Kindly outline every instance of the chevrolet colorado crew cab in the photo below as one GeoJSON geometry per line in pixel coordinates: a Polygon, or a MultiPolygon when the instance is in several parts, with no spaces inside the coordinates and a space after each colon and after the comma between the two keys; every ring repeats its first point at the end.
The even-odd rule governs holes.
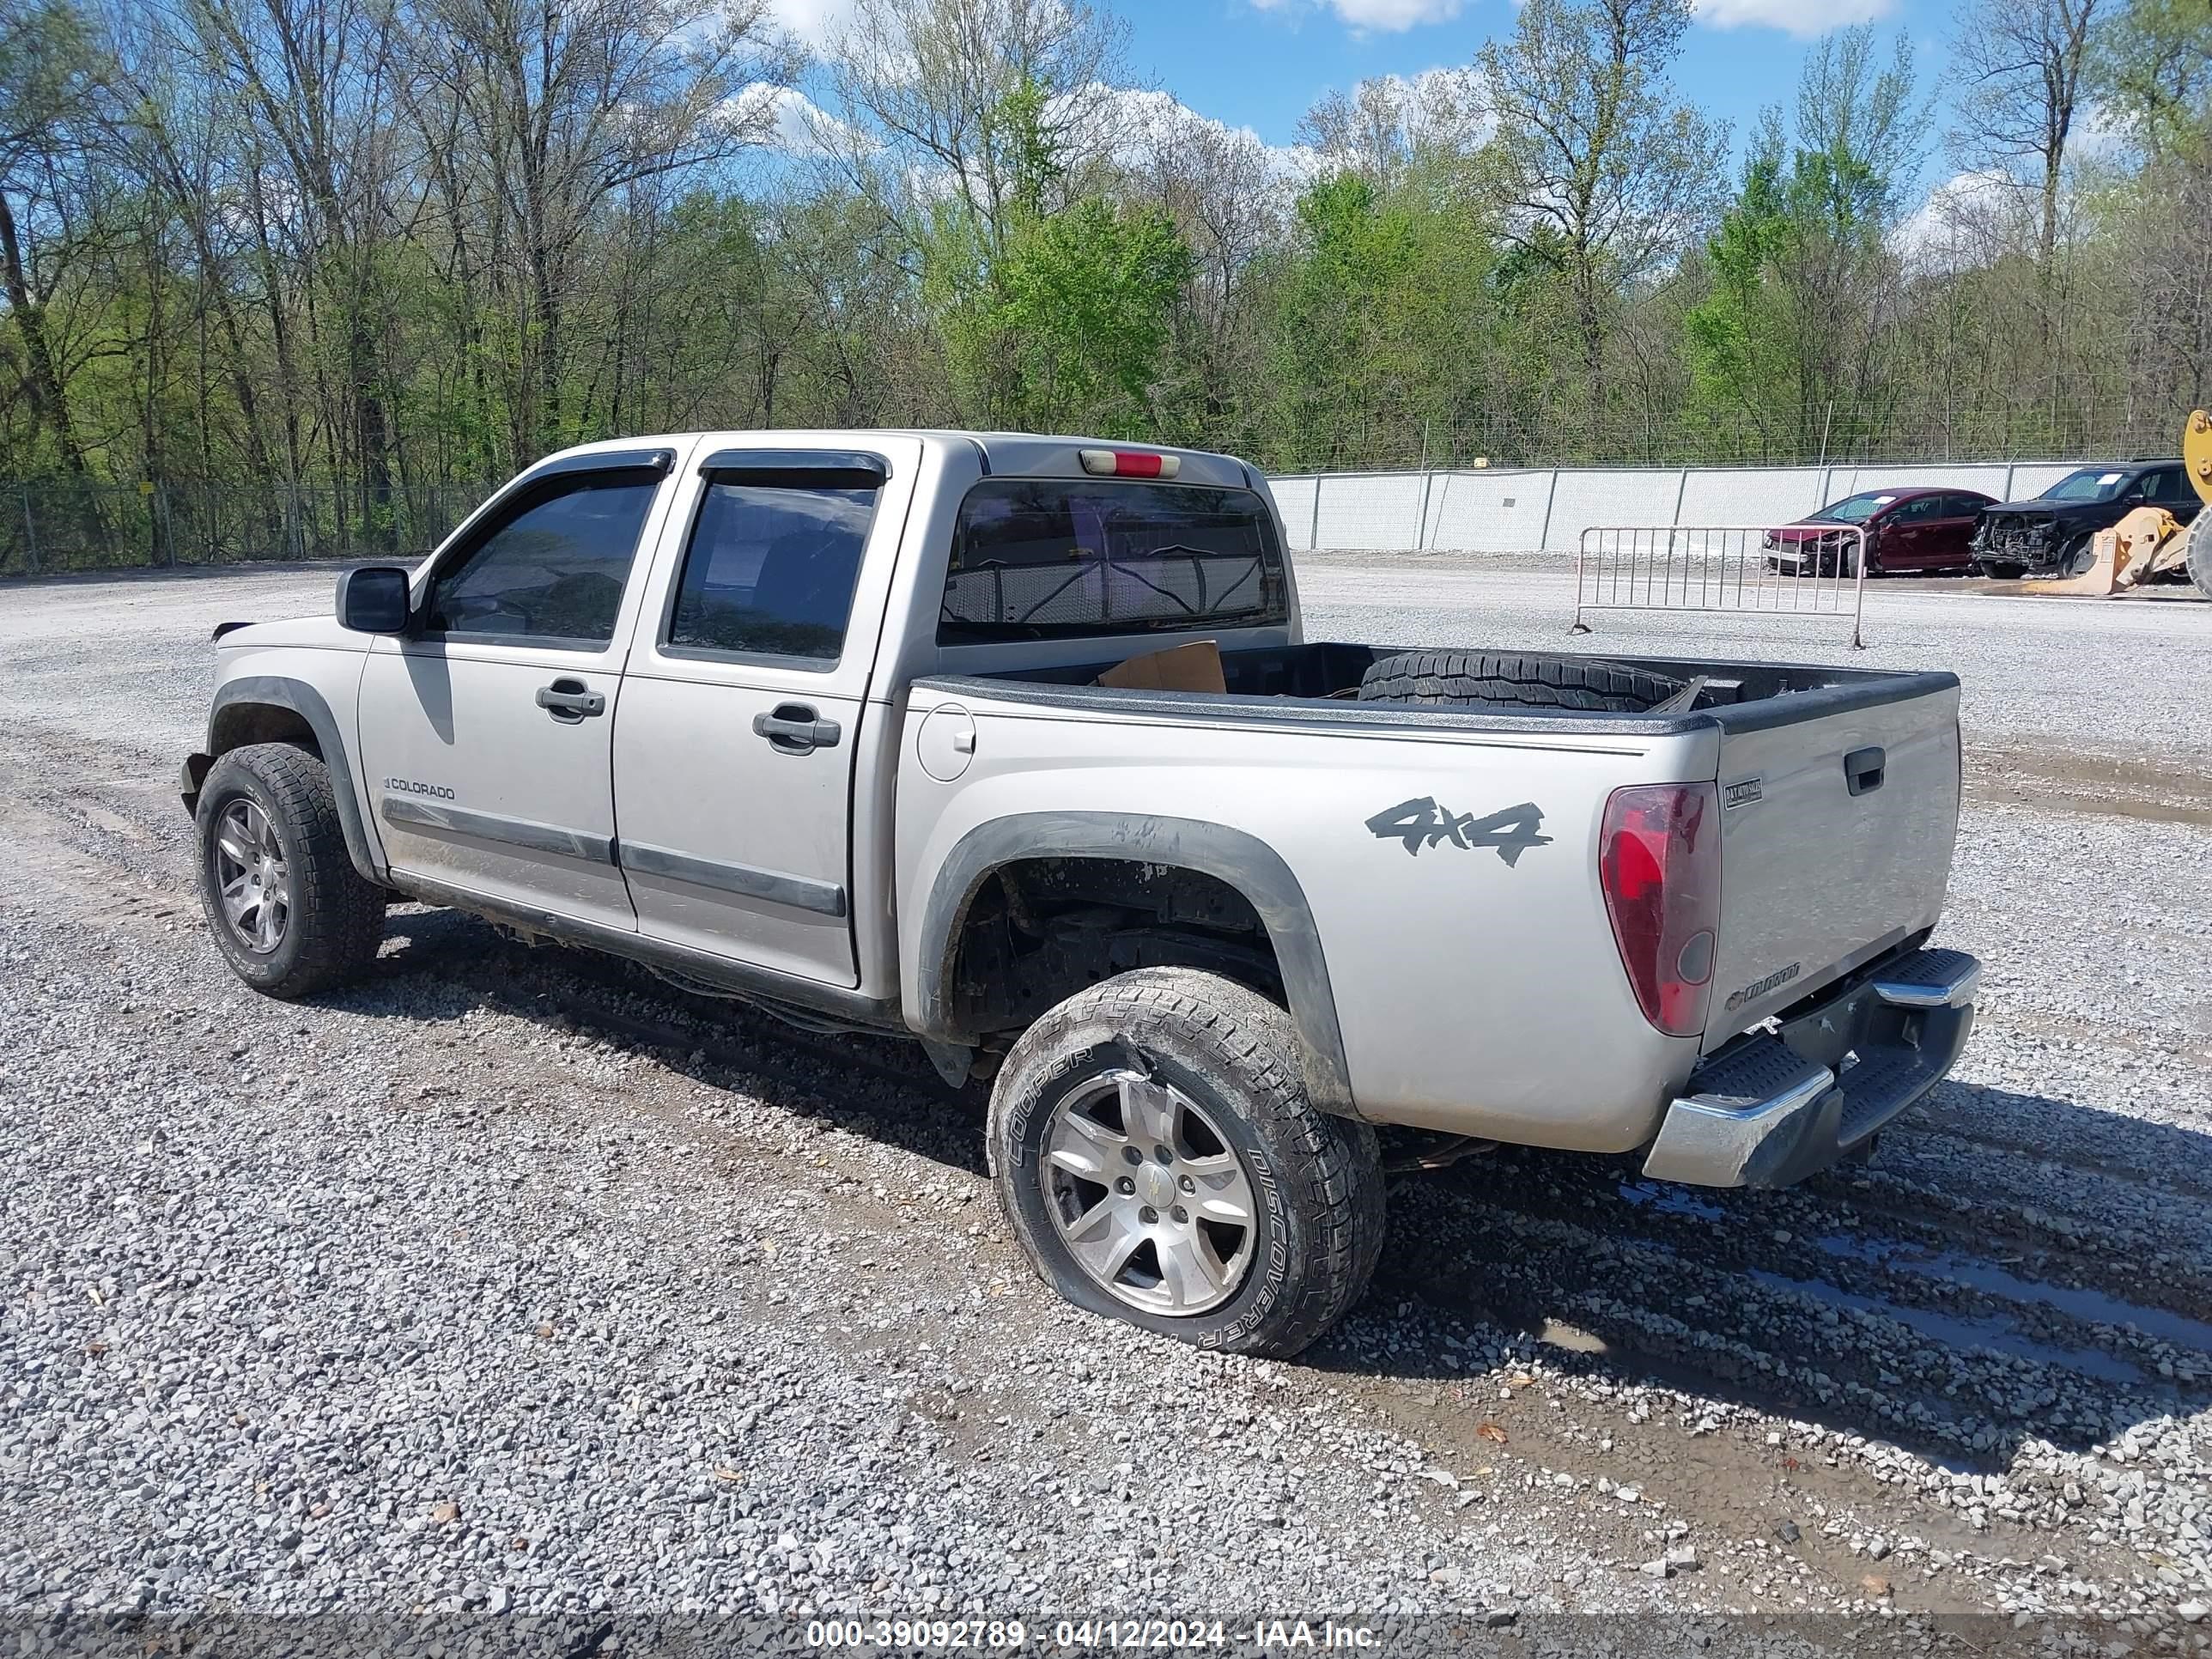
{"type": "Polygon", "coordinates": [[[988,1159],[1009,1227],[1042,1279],[1081,1307],[1218,1349],[1289,1355],[1326,1331],[1364,1291],[1385,1237],[1382,1125],[1428,1160],[1503,1143],[1641,1158],[1651,1177],[1723,1187],[1789,1184],[1853,1154],[1948,1071],[1967,1036],[1978,967],[1928,942],[1944,900],[1960,797],[1957,679],[1943,673],[1413,649],[1306,641],[1276,506],[1255,470],[1222,455],[1015,434],[784,431],[685,434],[589,445],[540,461],[496,494],[420,565],[346,571],[331,617],[222,626],[206,744],[182,769],[213,939],[242,980],[279,998],[313,994],[369,968],[392,896],[476,914],[528,938],[605,951],[808,1028],[911,1034],[950,1079],[993,1079],[988,1159]],[[1124,666],[1198,658],[1199,690],[1124,666]]]}

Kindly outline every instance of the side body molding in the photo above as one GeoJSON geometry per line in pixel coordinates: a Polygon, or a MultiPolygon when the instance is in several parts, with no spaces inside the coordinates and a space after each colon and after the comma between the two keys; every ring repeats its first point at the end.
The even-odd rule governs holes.
{"type": "Polygon", "coordinates": [[[304,720],[313,733],[328,769],[351,862],[364,878],[381,884],[387,878],[374,854],[355,789],[352,757],[337,722],[322,694],[303,681],[286,677],[248,676],[224,682],[215,691],[209,720],[206,755],[191,757],[185,763],[185,779],[195,795],[212,759],[240,741],[226,739],[226,710],[244,706],[271,706],[289,709],[304,720]]]}
{"type": "Polygon", "coordinates": [[[1010,816],[978,825],[957,842],[938,873],[922,915],[914,1025],[918,1036],[950,1043],[972,1043],[975,1035],[959,1029],[952,1005],[953,971],[961,929],[978,890],[997,868],[1030,858],[1096,857],[1175,866],[1215,877],[1243,894],[1261,917],[1278,959],[1310,1095],[1317,1107],[1340,1115],[1357,1115],[1332,988],[1316,923],[1297,877],[1273,848],[1246,832],[1206,822],[1150,814],[1041,812],[1010,816]]]}

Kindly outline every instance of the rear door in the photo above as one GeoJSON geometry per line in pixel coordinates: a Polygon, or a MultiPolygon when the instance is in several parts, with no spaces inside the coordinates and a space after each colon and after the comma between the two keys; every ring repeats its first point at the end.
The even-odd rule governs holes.
{"type": "Polygon", "coordinates": [[[1931,533],[1932,568],[1966,568],[1972,564],[1972,540],[1983,508],[1990,503],[1972,494],[1954,493],[1943,497],[1942,517],[1931,533]]]}
{"type": "Polygon", "coordinates": [[[1946,890],[1960,806],[1959,692],[1917,689],[1842,712],[1788,718],[1789,696],[1716,712],[1723,727],[1719,777],[1723,823],[1722,908],[1717,968],[1706,1036],[1709,1048],[1936,921],[1946,890]]]}
{"type": "Polygon", "coordinates": [[[669,495],[672,450],[574,456],[524,478],[444,550],[416,599],[416,629],[404,638],[379,638],[367,659],[360,690],[358,741],[380,831],[392,868],[476,893],[625,929],[635,921],[616,858],[611,757],[621,670],[642,582],[632,578],[669,495]]]}
{"type": "Polygon", "coordinates": [[[921,440],[881,434],[822,436],[777,434],[772,441],[708,453],[686,480],[676,511],[685,528],[671,544],[629,661],[613,750],[623,871],[641,933],[840,988],[858,984],[851,898],[852,795],[871,665],[883,621],[890,577],[923,454],[921,440]]]}
{"type": "Polygon", "coordinates": [[[2183,470],[2178,466],[2161,469],[2149,481],[2148,503],[2164,508],[2185,523],[2200,503],[2183,470]]]}

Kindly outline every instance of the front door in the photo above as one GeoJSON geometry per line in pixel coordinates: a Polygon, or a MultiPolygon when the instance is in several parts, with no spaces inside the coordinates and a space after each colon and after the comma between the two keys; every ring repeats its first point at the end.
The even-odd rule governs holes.
{"type": "Polygon", "coordinates": [[[1929,529],[1936,521],[1943,500],[1940,495],[1923,495],[1899,503],[1886,514],[1874,556],[1877,567],[1893,570],[1921,569],[1929,562],[1929,529]]]}
{"type": "Polygon", "coordinates": [[[919,441],[869,434],[864,453],[843,440],[777,436],[775,444],[707,455],[678,509],[691,525],[655,613],[641,628],[624,675],[622,712],[614,729],[614,767],[621,785],[620,856],[641,933],[839,988],[859,983],[853,939],[851,841],[854,781],[871,669],[892,568],[921,459],[919,441]]]}
{"type": "Polygon", "coordinates": [[[441,556],[416,600],[416,627],[404,638],[380,640],[367,661],[361,689],[359,741],[378,827],[392,869],[530,908],[630,930],[636,922],[617,861],[611,759],[622,664],[641,582],[631,574],[660,498],[667,490],[664,453],[610,470],[564,470],[522,483],[441,556]]]}

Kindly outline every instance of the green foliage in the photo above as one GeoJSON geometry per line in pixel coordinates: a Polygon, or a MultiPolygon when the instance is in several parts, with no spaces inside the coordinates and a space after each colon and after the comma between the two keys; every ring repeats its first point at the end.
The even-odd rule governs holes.
{"type": "Polygon", "coordinates": [[[1296,465],[1345,465],[1370,447],[1386,424],[1395,436],[1448,428],[1474,400],[1488,343],[1496,337],[1499,310],[1489,281],[1496,242],[1478,210],[1448,192],[1431,191],[1418,173],[1388,191],[1348,171],[1321,179],[1304,191],[1294,208],[1295,239],[1276,276],[1267,378],[1274,390],[1264,430],[1268,450],[1296,465]]]}
{"type": "Polygon", "coordinates": [[[2114,115],[2136,132],[2154,152],[2212,138],[2212,8],[2203,0],[2129,0],[2099,36],[2095,76],[2114,115]]]}
{"type": "Polygon", "coordinates": [[[1808,58],[1801,87],[1794,145],[1785,136],[1779,111],[1768,111],[1754,137],[1740,191],[1705,251],[1705,294],[1684,316],[1684,333],[1692,369],[1692,420],[1748,422],[1777,454],[1820,454],[1839,440],[1849,448],[1879,410],[1878,392],[1870,385],[1875,337],[1900,272],[1887,241],[1904,172],[1917,163],[1917,128],[1908,47],[1879,76],[1871,72],[1869,29],[1832,35],[1808,58]],[[1833,410],[1845,405],[1844,428],[1837,430],[1833,410]]]}
{"type": "Polygon", "coordinates": [[[1021,228],[1008,253],[1000,285],[1003,296],[990,319],[995,344],[1006,349],[1013,368],[1013,399],[1020,423],[1054,430],[1085,423],[1105,435],[1140,436],[1146,431],[1149,389],[1159,369],[1172,305],[1191,272],[1191,253],[1164,213],[1152,208],[1118,209],[1103,199],[1089,198],[1021,228]]]}
{"type": "Polygon", "coordinates": [[[854,0],[873,58],[831,56],[809,94],[833,114],[814,149],[739,171],[718,125],[769,129],[749,99],[720,96],[745,64],[695,76],[696,37],[642,24],[714,9],[706,0],[570,0],[544,20],[592,64],[611,51],[658,88],[652,117],[604,125],[596,102],[537,105],[483,70],[488,12],[474,2],[281,0],[311,64],[281,47],[275,0],[189,0],[119,18],[79,0],[28,0],[0,12],[0,197],[15,220],[22,296],[0,311],[0,477],[287,482],[322,487],[355,520],[409,522],[407,496],[502,477],[554,442],[693,427],[980,425],[1074,429],[1233,449],[1273,467],[1615,462],[2134,450],[2166,440],[2172,410],[2212,396],[2212,310],[2200,228],[2212,213],[2212,15],[2203,0],[2104,0],[2098,94],[2135,142],[2068,182],[2069,234],[2052,252],[2005,214],[1915,247],[1926,124],[1908,50],[1876,55],[1870,30],[1834,30],[1809,47],[1795,102],[1760,123],[1732,195],[1718,170],[1728,138],[1667,82],[1691,15],[1687,0],[1524,0],[1508,33],[1454,75],[1360,87],[1308,118],[1318,172],[1151,99],[1093,100],[1115,80],[1109,41],[1079,0],[854,0]]]}

